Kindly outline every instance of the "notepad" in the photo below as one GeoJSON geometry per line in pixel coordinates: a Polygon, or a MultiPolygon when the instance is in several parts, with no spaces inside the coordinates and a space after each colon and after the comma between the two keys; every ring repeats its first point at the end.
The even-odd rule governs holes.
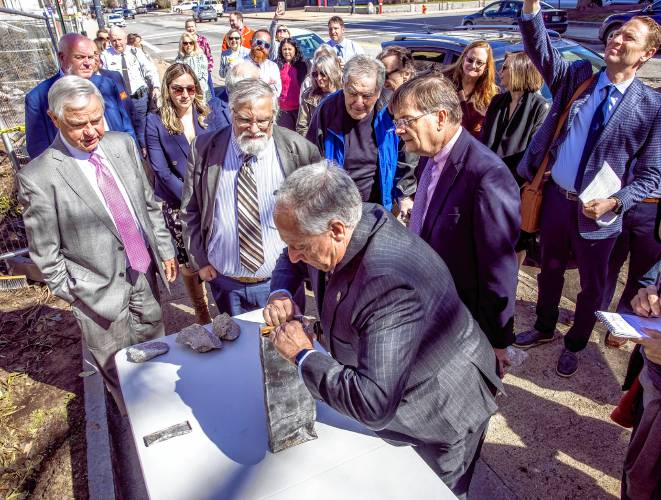
{"type": "Polygon", "coordinates": [[[596,315],[599,320],[605,324],[609,331],[614,335],[619,337],[637,339],[650,337],[641,330],[645,328],[661,331],[661,318],[648,318],[627,314],[621,314],[602,311],[597,311],[596,315]]]}

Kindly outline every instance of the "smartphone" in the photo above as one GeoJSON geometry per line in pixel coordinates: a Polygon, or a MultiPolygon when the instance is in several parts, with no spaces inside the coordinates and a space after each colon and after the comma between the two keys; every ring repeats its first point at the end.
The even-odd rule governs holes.
{"type": "Polygon", "coordinates": [[[283,14],[285,13],[286,9],[286,2],[282,0],[281,0],[277,2],[277,11],[283,14]]]}

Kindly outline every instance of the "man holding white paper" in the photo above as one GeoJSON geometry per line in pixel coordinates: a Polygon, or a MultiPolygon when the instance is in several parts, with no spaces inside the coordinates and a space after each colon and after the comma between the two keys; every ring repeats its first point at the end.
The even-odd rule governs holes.
{"type": "Polygon", "coordinates": [[[540,221],[541,271],[538,277],[539,291],[535,329],[517,335],[516,346],[527,348],[551,341],[554,337],[566,267],[571,255],[575,257],[580,275],[581,291],[577,299],[574,323],[567,334],[556,368],[557,375],[571,377],[578,368],[578,353],[586,347],[595,323],[595,312],[601,304],[609,256],[622,226],[621,214],[656,190],[661,179],[661,96],[635,78],[637,70],[654,55],[661,42],[661,28],[652,18],[645,16],[634,17],[617,30],[607,44],[605,52],[606,68],[594,75],[591,64],[586,61],[567,62],[552,45],[544,24],[539,0],[525,0],[519,24],[525,49],[554,95],[550,112],[532,141],[517,169],[523,178],[531,181],[548,150],[551,176],[545,187],[540,221]],[[568,105],[569,113],[557,139],[553,140],[559,118],[568,105]],[[590,79],[587,89],[572,101],[572,96],[581,85],[590,79]]]}

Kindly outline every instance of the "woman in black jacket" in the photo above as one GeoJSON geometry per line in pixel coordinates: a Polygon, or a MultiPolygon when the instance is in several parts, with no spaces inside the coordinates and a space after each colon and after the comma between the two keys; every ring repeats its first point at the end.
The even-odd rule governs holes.
{"type": "Polygon", "coordinates": [[[523,181],[516,175],[516,167],[521,159],[533,136],[545,119],[549,109],[549,104],[539,92],[544,82],[541,75],[534,66],[526,53],[520,52],[507,54],[500,71],[501,83],[506,91],[494,97],[488,107],[482,132],[482,142],[495,152],[508,166],[520,185],[523,181]]]}
{"type": "MultiPolygon", "coordinates": [[[[525,52],[508,53],[500,71],[501,82],[506,91],[493,98],[487,110],[482,131],[482,142],[498,155],[509,168],[520,186],[524,182],[516,173],[516,168],[534,135],[545,119],[549,109],[549,104],[539,92],[544,82],[541,75],[534,66],[525,52]]],[[[533,242],[535,235],[522,231],[516,248],[520,266],[526,257],[526,252],[533,242]]]]}

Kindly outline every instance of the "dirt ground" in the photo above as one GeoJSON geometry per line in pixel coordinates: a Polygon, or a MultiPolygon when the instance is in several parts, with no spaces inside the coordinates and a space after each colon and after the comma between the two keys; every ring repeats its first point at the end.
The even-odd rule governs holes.
{"type": "Polygon", "coordinates": [[[80,333],[67,305],[59,299],[52,296],[45,287],[37,286],[17,291],[0,293],[0,497],[9,500],[20,500],[24,498],[65,499],[87,499],[86,453],[83,381],[79,375],[82,365],[81,356],[80,333]]]}

